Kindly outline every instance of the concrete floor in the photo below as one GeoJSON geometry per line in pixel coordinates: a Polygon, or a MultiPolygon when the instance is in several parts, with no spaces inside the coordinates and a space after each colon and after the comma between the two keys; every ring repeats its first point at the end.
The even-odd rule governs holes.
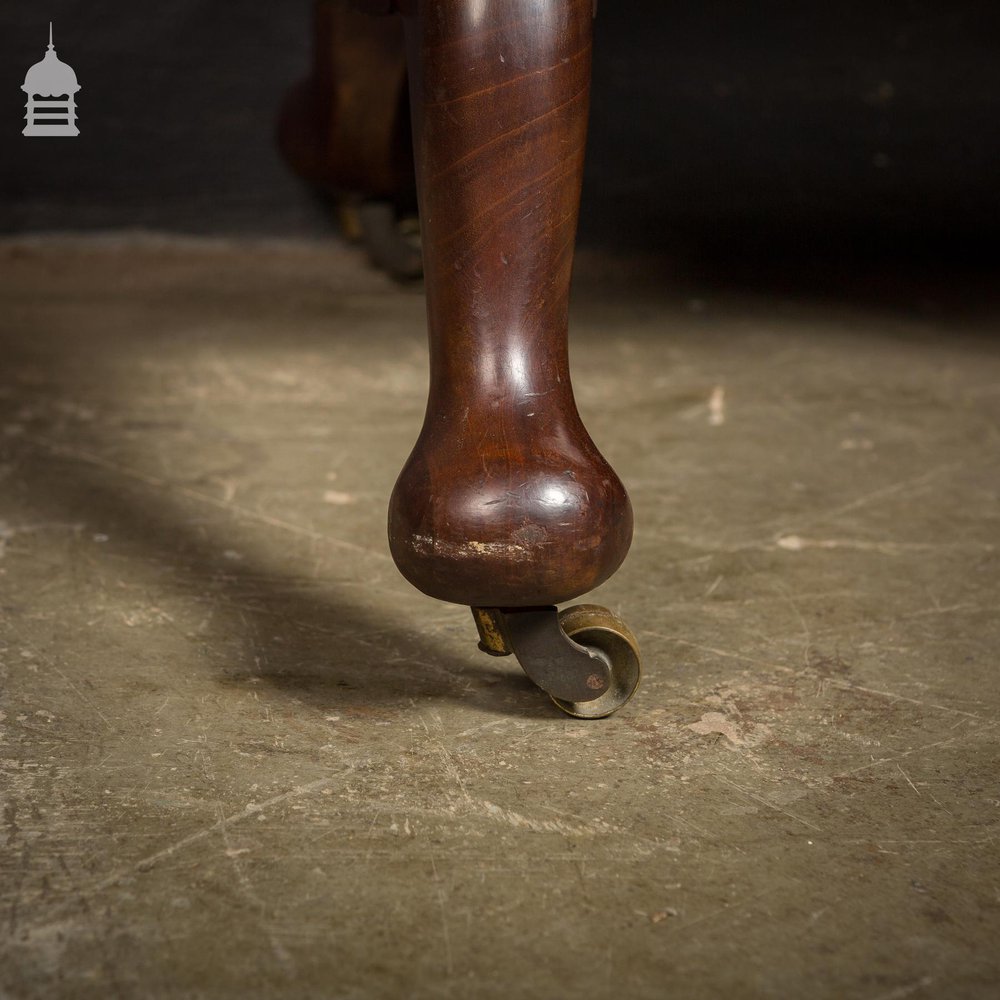
{"type": "Polygon", "coordinates": [[[628,287],[609,278],[581,281],[571,351],[583,418],[633,494],[638,530],[626,566],[593,597],[625,615],[642,643],[647,676],[637,698],[612,720],[586,723],[564,717],[508,662],[479,654],[469,611],[424,599],[396,574],[383,536],[386,499],[422,418],[427,370],[421,293],[394,288],[341,247],[106,238],[9,240],[0,245],[3,353],[0,374],[0,796],[0,995],[7,997],[807,997],[814,998],[995,997],[1000,986],[998,587],[1000,583],[1000,341],[993,307],[942,307],[918,292],[886,304],[714,290],[669,274],[628,287]]]}

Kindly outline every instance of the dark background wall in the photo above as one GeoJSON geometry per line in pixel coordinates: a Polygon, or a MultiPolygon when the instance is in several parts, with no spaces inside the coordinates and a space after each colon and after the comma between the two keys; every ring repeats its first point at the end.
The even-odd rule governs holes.
{"type": "MultiPolygon", "coordinates": [[[[869,248],[983,254],[1000,229],[1000,6],[994,2],[759,3],[713,0],[697,4],[603,0],[598,18],[590,154],[581,227],[583,241],[626,247],[668,246],[677,240],[712,245],[765,243],[817,250],[847,240],[869,248]]],[[[119,0],[51,0],[45,5],[4,0],[0,6],[0,229],[7,231],[141,226],[167,230],[315,235],[330,229],[324,210],[284,168],[274,147],[274,125],[282,92],[308,68],[311,18],[309,0],[290,3],[182,0],[140,5],[119,0]],[[78,139],[45,141],[23,138],[23,72],[43,55],[51,16],[59,56],[74,67],[80,80],[78,139]]]]}
{"type": "Polygon", "coordinates": [[[308,66],[310,17],[308,3],[184,0],[137,4],[118,0],[51,0],[44,4],[0,0],[3,110],[0,174],[3,229],[145,226],[190,231],[292,232],[315,225],[314,208],[279,161],[272,138],[281,91],[308,66]],[[22,137],[25,95],[19,90],[28,66],[43,56],[51,17],[58,56],[74,68],[82,88],[77,96],[80,136],[63,141],[22,137]]]}

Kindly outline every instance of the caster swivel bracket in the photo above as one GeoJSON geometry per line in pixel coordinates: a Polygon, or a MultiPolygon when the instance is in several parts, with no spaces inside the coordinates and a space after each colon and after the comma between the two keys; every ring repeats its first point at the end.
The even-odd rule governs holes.
{"type": "Polygon", "coordinates": [[[592,605],[580,605],[560,612],[553,606],[533,608],[472,608],[480,637],[480,648],[491,655],[514,655],[529,678],[550,695],[559,708],[576,717],[597,718],[612,714],[631,697],[638,685],[641,669],[636,641],[622,620],[606,609],[592,605]]]}

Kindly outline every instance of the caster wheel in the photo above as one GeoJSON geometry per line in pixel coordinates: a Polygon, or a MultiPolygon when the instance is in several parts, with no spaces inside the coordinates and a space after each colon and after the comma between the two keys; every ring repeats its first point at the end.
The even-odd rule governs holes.
{"type": "Polygon", "coordinates": [[[567,714],[580,718],[602,718],[611,715],[631,699],[639,684],[641,675],[641,662],[637,641],[628,627],[620,617],[604,607],[590,604],[581,604],[562,610],[558,616],[559,624],[565,634],[575,642],[597,652],[610,665],[611,683],[607,691],[595,700],[574,702],[552,697],[553,702],[567,714]]]}
{"type": "Polygon", "coordinates": [[[357,209],[357,219],[363,243],[373,264],[397,281],[403,283],[420,279],[423,272],[423,265],[419,237],[419,224],[415,218],[399,219],[395,207],[387,201],[368,201],[360,204],[357,209]]]}
{"type": "Polygon", "coordinates": [[[337,205],[337,217],[341,233],[349,242],[363,246],[372,265],[400,283],[407,283],[420,279],[424,273],[420,243],[419,220],[414,216],[400,215],[395,206],[387,201],[346,199],[337,205]]]}

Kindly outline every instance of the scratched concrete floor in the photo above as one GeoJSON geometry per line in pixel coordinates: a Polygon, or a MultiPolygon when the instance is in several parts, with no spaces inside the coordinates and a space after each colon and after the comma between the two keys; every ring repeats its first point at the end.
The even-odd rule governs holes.
{"type": "Polygon", "coordinates": [[[998,588],[1000,581],[1000,351],[995,308],[969,299],[959,309],[918,295],[885,302],[715,290],[668,276],[633,289],[581,281],[573,345],[574,378],[584,419],[633,494],[639,528],[629,561],[595,598],[623,612],[641,639],[647,671],[641,694],[614,719],[589,724],[562,717],[510,664],[477,653],[469,612],[422,598],[395,573],[384,540],[385,501],[422,417],[426,371],[421,294],[392,287],[338,246],[111,239],[10,239],[0,247],[0,449],[0,796],[0,993],[5,997],[809,997],[813,998],[996,997],[1000,975],[998,588]]]}

